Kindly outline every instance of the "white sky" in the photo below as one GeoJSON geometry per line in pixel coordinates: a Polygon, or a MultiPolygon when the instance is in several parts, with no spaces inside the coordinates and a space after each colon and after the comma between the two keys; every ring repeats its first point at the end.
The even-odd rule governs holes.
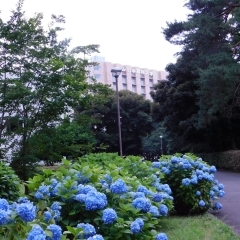
{"type": "MultiPolygon", "coordinates": [[[[164,70],[167,64],[176,61],[174,54],[181,49],[177,46],[172,45],[165,40],[162,33],[162,28],[166,26],[166,22],[172,22],[175,20],[185,20],[188,12],[183,6],[186,0],[120,0],[122,1],[113,0],[25,0],[24,7],[27,16],[31,16],[37,12],[42,12],[47,22],[49,22],[51,14],[57,15],[61,14],[66,17],[65,29],[63,33],[65,38],[72,38],[72,47],[81,45],[96,44],[100,44],[100,56],[104,56],[106,61],[145,68],[160,70],[164,70]]],[[[16,0],[0,0],[0,9],[2,12],[0,16],[7,21],[11,10],[15,8],[16,0]]]]}

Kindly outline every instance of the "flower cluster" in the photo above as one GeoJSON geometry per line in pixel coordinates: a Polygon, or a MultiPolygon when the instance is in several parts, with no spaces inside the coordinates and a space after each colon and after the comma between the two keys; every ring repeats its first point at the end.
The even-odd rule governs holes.
{"type": "Polygon", "coordinates": [[[123,194],[127,192],[128,192],[128,188],[124,180],[120,179],[117,180],[110,185],[110,189],[112,193],[117,194],[123,194]]]}
{"type": "Polygon", "coordinates": [[[108,208],[103,211],[102,220],[105,224],[111,224],[116,220],[117,216],[117,215],[116,211],[111,208],[108,208]]]}
{"type": "Polygon", "coordinates": [[[50,196],[50,192],[49,189],[50,191],[50,186],[42,185],[42,187],[41,185],[35,194],[35,197],[40,200],[41,199],[48,198],[50,196]]]}
{"type": "Polygon", "coordinates": [[[144,223],[143,219],[139,218],[136,219],[136,220],[131,223],[130,228],[133,233],[134,234],[135,234],[139,233],[142,229],[144,225],[144,223]]]}
{"type": "Polygon", "coordinates": [[[144,212],[148,212],[150,210],[151,206],[151,202],[148,198],[144,197],[139,197],[137,198],[132,201],[132,205],[137,209],[139,209],[143,211],[144,212]]]}

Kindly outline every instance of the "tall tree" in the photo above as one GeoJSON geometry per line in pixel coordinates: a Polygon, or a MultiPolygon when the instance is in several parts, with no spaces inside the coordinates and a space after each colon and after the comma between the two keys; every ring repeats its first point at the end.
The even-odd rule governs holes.
{"type": "Polygon", "coordinates": [[[240,146],[238,135],[240,130],[236,122],[239,117],[239,109],[234,102],[234,93],[240,81],[239,57],[238,49],[239,35],[239,24],[240,8],[237,6],[233,7],[234,4],[240,5],[238,1],[233,1],[229,4],[222,0],[190,0],[186,5],[192,12],[188,17],[187,21],[168,23],[167,28],[163,32],[166,38],[169,42],[183,46],[182,51],[178,54],[179,58],[176,64],[171,64],[166,68],[169,72],[169,83],[164,83],[164,87],[159,85],[153,97],[162,105],[171,110],[167,112],[164,118],[165,125],[173,139],[179,142],[173,148],[180,150],[216,151],[233,149],[240,146]],[[163,96],[167,96],[163,102],[163,96]]]}
{"type": "MultiPolygon", "coordinates": [[[[119,91],[121,123],[122,136],[123,154],[126,155],[138,155],[142,154],[142,138],[151,132],[153,128],[152,124],[151,109],[151,103],[149,100],[145,100],[142,96],[132,92],[125,90],[119,91]]],[[[112,91],[112,94],[105,100],[107,100],[104,104],[98,105],[94,104],[91,109],[83,109],[78,113],[83,114],[87,114],[91,116],[96,120],[93,122],[93,126],[96,136],[100,143],[98,144],[103,143],[109,147],[105,151],[115,152],[119,152],[118,127],[117,114],[117,110],[116,93],[112,91]],[[106,129],[106,132],[102,131],[106,129]],[[94,126],[96,126],[95,130],[94,126]]],[[[95,95],[97,100],[99,98],[95,95]]],[[[97,101],[93,101],[96,103],[97,101]]]]}
{"type": "Polygon", "coordinates": [[[0,94],[0,106],[1,110],[0,121],[0,135],[2,154],[4,158],[9,157],[14,168],[23,174],[23,178],[26,178],[26,167],[31,161],[28,154],[29,150],[29,140],[33,133],[51,124],[56,125],[62,121],[62,116],[71,112],[72,108],[80,104],[81,97],[86,91],[87,87],[86,74],[87,76],[86,68],[89,64],[88,60],[79,58],[79,53],[90,53],[97,51],[98,45],[93,45],[82,47],[77,47],[70,51],[68,50],[70,41],[69,39],[58,41],[57,36],[59,31],[63,30],[61,26],[65,21],[63,16],[58,16],[52,15],[52,21],[46,31],[42,25],[43,15],[39,13],[28,19],[25,16],[23,10],[23,0],[19,0],[15,11],[13,11],[9,21],[5,22],[0,18],[0,78],[1,83],[0,94]]]}

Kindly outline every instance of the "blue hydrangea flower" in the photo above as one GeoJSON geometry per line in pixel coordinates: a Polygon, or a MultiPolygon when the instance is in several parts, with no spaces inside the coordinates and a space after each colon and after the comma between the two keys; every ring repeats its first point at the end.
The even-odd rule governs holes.
{"type": "Polygon", "coordinates": [[[51,188],[50,192],[50,196],[56,196],[58,191],[58,188],[62,186],[62,183],[58,182],[56,185],[51,188]]]}
{"type": "Polygon", "coordinates": [[[148,194],[149,192],[149,191],[145,186],[141,185],[139,187],[138,185],[137,192],[143,192],[144,194],[148,194]]]}
{"type": "Polygon", "coordinates": [[[36,216],[36,206],[34,206],[32,202],[27,202],[29,203],[22,203],[17,205],[16,210],[17,213],[24,221],[29,222],[34,220],[36,216]]]}
{"type": "Polygon", "coordinates": [[[158,208],[155,206],[151,206],[149,212],[150,213],[154,216],[157,217],[160,215],[159,212],[158,208]]]}
{"type": "Polygon", "coordinates": [[[128,188],[125,182],[123,181],[125,180],[119,179],[117,180],[110,185],[110,191],[115,194],[123,194],[127,192],[128,192],[128,188]]]}
{"type": "Polygon", "coordinates": [[[47,211],[46,211],[43,213],[44,217],[44,221],[48,223],[52,218],[52,216],[51,212],[47,211]]]}
{"type": "Polygon", "coordinates": [[[103,240],[105,239],[101,236],[103,235],[97,234],[92,237],[87,238],[87,240],[103,240]]]}
{"type": "Polygon", "coordinates": [[[150,200],[147,198],[139,197],[141,198],[137,198],[133,200],[132,204],[135,208],[140,209],[144,212],[148,212],[150,210],[151,204],[150,200]]]}
{"type": "Polygon", "coordinates": [[[163,198],[161,193],[154,193],[153,197],[153,201],[158,202],[160,202],[163,198]]]}
{"type": "Polygon", "coordinates": [[[224,189],[224,185],[220,183],[219,185],[218,183],[218,188],[219,190],[223,190],[224,189]]]}
{"type": "Polygon", "coordinates": [[[195,178],[191,178],[190,182],[193,184],[197,184],[198,182],[197,176],[196,178],[194,177],[195,178]]]}
{"type": "Polygon", "coordinates": [[[218,194],[219,197],[223,197],[225,195],[225,191],[221,190],[220,190],[218,194]]]}
{"type": "Polygon", "coordinates": [[[107,203],[107,198],[105,194],[98,192],[94,190],[95,191],[91,191],[86,194],[85,205],[86,210],[94,211],[95,210],[100,210],[106,207],[107,203]]]}
{"type": "Polygon", "coordinates": [[[166,192],[167,194],[171,194],[172,193],[171,189],[168,184],[163,184],[162,186],[162,190],[166,192]]]}
{"type": "Polygon", "coordinates": [[[0,198],[0,209],[3,210],[7,211],[9,208],[9,204],[7,200],[2,198],[0,198]]]}
{"type": "Polygon", "coordinates": [[[134,234],[135,234],[139,233],[142,229],[144,225],[144,221],[140,218],[138,218],[133,222],[131,223],[130,228],[133,233],[134,234]]]}
{"type": "Polygon", "coordinates": [[[57,222],[60,218],[61,212],[58,210],[53,210],[53,219],[57,222]]]}
{"type": "Polygon", "coordinates": [[[210,173],[216,173],[217,171],[217,170],[215,166],[211,166],[209,170],[210,170],[210,173]]]}
{"type": "Polygon", "coordinates": [[[30,232],[29,232],[26,240],[44,240],[46,239],[46,235],[42,228],[38,225],[36,226],[34,226],[30,232]]]}
{"type": "Polygon", "coordinates": [[[51,207],[51,210],[61,210],[62,207],[61,206],[59,202],[55,202],[51,205],[50,209],[51,207]]]}
{"type": "Polygon", "coordinates": [[[85,203],[86,199],[86,194],[77,194],[75,197],[75,199],[79,202],[85,203]]]}
{"type": "Polygon", "coordinates": [[[60,240],[62,235],[62,231],[61,227],[55,224],[52,224],[50,225],[46,228],[52,232],[52,236],[51,240],[60,240]]]}
{"type": "Polygon", "coordinates": [[[157,233],[155,240],[168,240],[168,238],[166,234],[164,233],[159,233],[158,235],[157,233]]]}
{"type": "Polygon", "coordinates": [[[185,186],[189,186],[191,182],[189,178],[185,178],[183,179],[182,180],[182,184],[185,186]]]}
{"type": "Polygon", "coordinates": [[[192,167],[192,165],[187,161],[185,161],[182,166],[183,169],[191,169],[192,167]]]}
{"type": "Polygon", "coordinates": [[[42,185],[42,187],[41,185],[35,194],[35,197],[38,199],[44,199],[44,197],[49,197],[50,195],[50,186],[42,185]]]}
{"type": "Polygon", "coordinates": [[[214,206],[213,207],[214,210],[218,210],[222,209],[222,204],[218,202],[215,202],[214,206]]]}
{"type": "Polygon", "coordinates": [[[202,200],[199,201],[199,206],[202,207],[204,207],[206,205],[204,201],[202,200]]]}
{"type": "Polygon", "coordinates": [[[79,184],[85,184],[89,182],[91,180],[89,178],[84,176],[81,172],[75,174],[76,179],[79,184]]]}
{"type": "Polygon", "coordinates": [[[8,221],[8,216],[7,211],[0,209],[0,226],[5,225],[8,221]]]}
{"type": "Polygon", "coordinates": [[[168,207],[166,205],[162,204],[161,204],[159,208],[160,215],[162,216],[166,216],[168,213],[168,207]]]}
{"type": "Polygon", "coordinates": [[[55,187],[58,183],[58,181],[54,178],[53,177],[50,181],[51,183],[51,187],[55,187]]]}
{"type": "Polygon", "coordinates": [[[145,193],[143,192],[136,192],[134,196],[134,198],[143,197],[145,197],[145,193]]]}
{"type": "Polygon", "coordinates": [[[83,230],[83,234],[80,233],[78,236],[80,238],[88,238],[94,236],[96,234],[96,230],[95,230],[94,226],[90,225],[92,224],[86,223],[87,224],[83,223],[81,223],[77,225],[77,228],[82,228],[83,230]]]}
{"type": "Polygon", "coordinates": [[[86,194],[91,191],[92,192],[93,191],[97,191],[96,188],[90,185],[85,185],[85,186],[81,184],[79,185],[78,186],[78,190],[77,194],[86,194]]]}
{"type": "Polygon", "coordinates": [[[201,192],[200,191],[196,191],[196,196],[200,196],[201,194],[201,192]]]}
{"type": "Polygon", "coordinates": [[[36,192],[35,194],[35,198],[39,200],[44,199],[44,195],[41,193],[40,192],[36,192]]]}
{"type": "Polygon", "coordinates": [[[168,174],[170,174],[170,170],[166,167],[162,167],[161,169],[163,173],[168,174]]]}
{"type": "Polygon", "coordinates": [[[19,197],[17,201],[17,203],[27,203],[31,201],[26,197],[19,197]]]}
{"type": "Polygon", "coordinates": [[[210,196],[212,199],[215,195],[214,191],[212,190],[210,190],[210,196]]]}
{"type": "Polygon", "coordinates": [[[152,162],[152,166],[155,168],[160,168],[161,164],[160,162],[152,162]]]}
{"type": "Polygon", "coordinates": [[[171,159],[171,163],[174,164],[175,164],[179,162],[179,159],[175,156],[174,155],[171,159]]]}
{"type": "Polygon", "coordinates": [[[111,224],[117,219],[117,215],[116,211],[111,208],[108,208],[103,211],[102,220],[105,224],[111,224]]]}

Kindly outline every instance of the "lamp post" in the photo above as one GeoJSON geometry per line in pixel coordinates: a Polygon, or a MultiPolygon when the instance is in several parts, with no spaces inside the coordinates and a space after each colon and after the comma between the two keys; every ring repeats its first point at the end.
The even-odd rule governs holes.
{"type": "Polygon", "coordinates": [[[161,134],[160,138],[161,144],[161,155],[163,155],[163,151],[162,140],[163,136],[161,134]]]}
{"type": "Polygon", "coordinates": [[[122,71],[122,69],[118,67],[114,67],[116,68],[111,69],[112,76],[116,79],[116,91],[117,105],[118,121],[118,128],[119,140],[119,144],[120,156],[124,155],[122,153],[122,146],[121,129],[120,112],[119,96],[118,89],[118,78],[122,71]]]}

